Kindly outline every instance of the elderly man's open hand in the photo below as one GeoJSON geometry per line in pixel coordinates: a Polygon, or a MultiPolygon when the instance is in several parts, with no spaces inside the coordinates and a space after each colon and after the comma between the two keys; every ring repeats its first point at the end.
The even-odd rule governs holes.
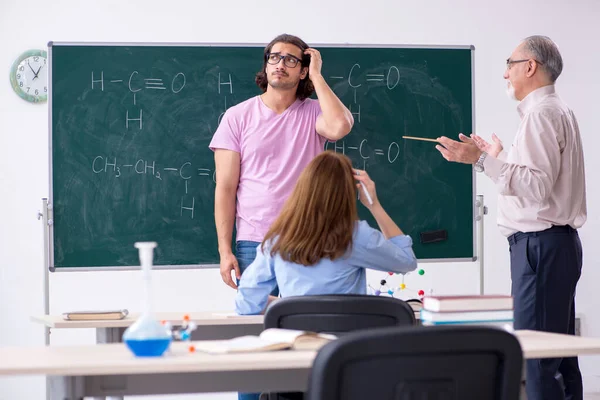
{"type": "Polygon", "coordinates": [[[476,145],[471,138],[466,136],[461,133],[459,136],[460,142],[451,139],[444,136],[438,138],[437,141],[442,145],[436,145],[436,149],[440,152],[445,159],[452,162],[456,162],[468,164],[474,164],[479,158],[482,152],[476,145]]]}
{"type": "Polygon", "coordinates": [[[480,150],[485,152],[492,156],[492,157],[497,158],[500,153],[503,149],[502,141],[498,138],[495,132],[492,136],[493,144],[486,141],[480,136],[472,133],[471,138],[475,144],[480,150]]]}

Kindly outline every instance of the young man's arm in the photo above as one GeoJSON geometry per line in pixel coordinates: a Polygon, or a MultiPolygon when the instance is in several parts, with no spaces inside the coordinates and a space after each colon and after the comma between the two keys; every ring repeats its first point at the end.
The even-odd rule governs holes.
{"type": "Polygon", "coordinates": [[[351,131],[354,121],[353,117],[350,111],[330,88],[321,74],[322,61],[320,53],[316,49],[309,48],[304,52],[311,56],[309,71],[309,76],[314,86],[318,98],[322,113],[317,120],[316,127],[317,133],[331,141],[335,141],[343,138],[351,131]]]}
{"type": "Polygon", "coordinates": [[[234,222],[235,222],[237,188],[239,183],[240,167],[240,154],[234,151],[221,149],[215,149],[216,182],[215,197],[215,220],[218,239],[218,248],[220,256],[220,271],[223,281],[229,286],[235,289],[238,287],[232,278],[231,272],[234,271],[238,280],[241,276],[237,260],[233,253],[231,246],[234,222]]]}

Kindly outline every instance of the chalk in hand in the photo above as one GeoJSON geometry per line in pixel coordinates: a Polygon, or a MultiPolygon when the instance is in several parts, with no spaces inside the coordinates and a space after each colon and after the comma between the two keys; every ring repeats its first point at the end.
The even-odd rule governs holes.
{"type": "Polygon", "coordinates": [[[368,201],[369,205],[373,205],[373,202],[367,189],[365,184],[362,182],[360,182],[361,185],[364,193],[368,201]]]}

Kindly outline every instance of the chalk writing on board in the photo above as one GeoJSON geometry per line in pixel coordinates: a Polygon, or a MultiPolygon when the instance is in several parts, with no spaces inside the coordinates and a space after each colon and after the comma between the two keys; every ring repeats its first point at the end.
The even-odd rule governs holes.
{"type": "MultiPolygon", "coordinates": [[[[361,111],[360,104],[356,105],[355,103],[353,108],[353,104],[350,104],[348,108],[349,108],[349,110],[353,116],[353,118],[359,122],[360,124],[361,120],[361,111]]],[[[355,98],[356,100],[356,95],[355,98]]]]}
{"type": "Polygon", "coordinates": [[[222,81],[221,74],[220,72],[218,75],[218,92],[220,95],[221,91],[221,86],[229,86],[229,93],[232,94],[233,94],[233,86],[231,76],[231,74],[228,74],[228,81],[222,81]]]}
{"type": "MultiPolygon", "coordinates": [[[[387,71],[383,71],[380,73],[369,73],[365,74],[365,82],[385,82],[388,89],[392,90],[397,86],[400,80],[400,73],[398,68],[392,65],[387,71]]],[[[355,78],[361,68],[360,64],[356,63],[350,68],[347,80],[349,86],[355,89],[362,86],[358,78],[355,78]]],[[[336,75],[332,76],[329,76],[329,79],[340,80],[346,79],[344,76],[336,75]]]]}
{"type": "Polygon", "coordinates": [[[384,80],[384,74],[366,74],[366,80],[367,82],[371,81],[380,82],[384,80]]]}
{"type": "MultiPolygon", "coordinates": [[[[363,169],[366,170],[367,162],[371,157],[372,154],[374,157],[380,157],[385,160],[386,159],[390,164],[395,162],[399,156],[400,150],[398,143],[392,142],[385,148],[371,148],[368,144],[368,140],[364,139],[357,145],[349,145],[351,144],[346,145],[347,142],[346,139],[334,142],[328,141],[325,144],[325,150],[334,150],[335,152],[339,152],[350,157],[354,154],[358,153],[358,155],[363,164],[363,169]]],[[[354,137],[349,140],[355,141],[354,137]]]]}
{"type": "Polygon", "coordinates": [[[218,80],[217,84],[218,94],[223,96],[224,107],[223,112],[220,113],[217,119],[217,126],[221,123],[222,118],[227,110],[228,109],[226,93],[232,94],[234,93],[233,86],[233,82],[232,77],[230,73],[225,74],[225,73],[221,74],[219,71],[218,76],[218,80]],[[226,86],[225,87],[222,92],[222,86],[226,86]]]}
{"type": "MultiPolygon", "coordinates": [[[[216,182],[216,178],[215,171],[208,168],[198,168],[193,166],[191,162],[185,162],[179,166],[166,166],[162,167],[155,161],[150,161],[138,158],[135,163],[123,164],[118,163],[116,157],[107,157],[99,155],[92,160],[91,166],[93,174],[114,174],[114,178],[121,178],[132,177],[138,175],[150,175],[159,180],[168,179],[182,179],[185,184],[185,195],[189,195],[189,181],[193,176],[212,177],[213,182],[216,182]]],[[[194,218],[195,208],[195,197],[182,196],[179,207],[180,217],[187,216],[192,219],[194,218]]]]}
{"type": "Polygon", "coordinates": [[[337,75],[328,76],[330,80],[342,80],[346,79],[349,86],[353,91],[353,103],[347,106],[357,123],[361,123],[361,106],[357,100],[357,89],[362,86],[363,81],[368,84],[371,83],[381,83],[385,82],[387,89],[392,90],[399,84],[400,78],[400,71],[396,66],[392,65],[385,71],[366,73],[362,80],[359,74],[361,67],[360,63],[356,63],[351,66],[347,79],[343,76],[337,75]]]}
{"type": "MultiPolygon", "coordinates": [[[[137,93],[145,89],[151,91],[168,91],[168,86],[165,85],[165,79],[152,77],[141,77],[139,72],[135,69],[129,76],[127,83],[127,88],[133,95],[133,106],[137,105],[137,93]]],[[[143,131],[143,110],[140,108],[137,113],[133,110],[131,116],[128,109],[125,113],[125,127],[128,131],[131,126],[143,131]]],[[[171,78],[170,85],[170,91],[175,94],[181,92],[186,84],[186,75],[182,72],[178,72],[171,78]]],[[[91,86],[92,90],[98,89],[104,92],[105,90],[105,76],[103,69],[97,76],[93,70],[91,73],[91,86]]],[[[111,79],[107,78],[109,83],[122,84],[126,81],[122,79],[111,79]]],[[[231,76],[229,76],[229,82],[224,82],[225,85],[229,84],[232,94],[233,90],[231,83],[231,76]]],[[[110,90],[107,86],[106,90],[110,90]]]]}
{"type": "Polygon", "coordinates": [[[209,168],[194,168],[191,162],[184,162],[180,167],[158,167],[156,161],[149,162],[148,160],[138,159],[135,163],[129,164],[119,164],[116,157],[107,157],[99,155],[92,160],[91,166],[93,173],[97,174],[110,172],[115,174],[115,177],[120,177],[126,173],[142,175],[142,174],[155,176],[158,180],[167,174],[177,176],[184,180],[190,179],[194,176],[214,176],[209,168]],[[162,169],[163,175],[159,174],[162,169]]]}
{"type": "Polygon", "coordinates": [[[398,84],[400,80],[400,74],[399,69],[395,66],[391,66],[388,71],[386,80],[386,84],[387,88],[391,90],[395,88],[398,84]]]}
{"type": "MultiPolygon", "coordinates": [[[[127,83],[127,86],[130,92],[135,93],[144,89],[153,90],[167,90],[167,86],[165,86],[164,78],[145,78],[139,77],[139,71],[133,71],[129,76],[127,83]]],[[[178,93],[183,89],[186,84],[186,77],[183,72],[179,72],[171,78],[170,87],[172,93],[178,93]]],[[[91,73],[91,87],[93,90],[98,89],[105,92],[105,80],[104,71],[100,71],[99,75],[93,71],[91,73]]],[[[108,83],[123,83],[124,79],[108,79],[108,83]]],[[[224,82],[225,86],[231,82],[224,82]]]]}
{"type": "Polygon", "coordinates": [[[140,109],[139,112],[139,116],[136,118],[130,117],[129,114],[129,110],[126,110],[126,129],[129,129],[129,122],[132,121],[139,121],[139,129],[142,130],[143,128],[143,110],[140,109]]]}

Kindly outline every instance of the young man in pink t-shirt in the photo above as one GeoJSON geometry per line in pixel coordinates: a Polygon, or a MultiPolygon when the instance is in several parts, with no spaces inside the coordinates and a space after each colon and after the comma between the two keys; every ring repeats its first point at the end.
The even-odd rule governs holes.
{"type": "Polygon", "coordinates": [[[278,215],[284,202],[290,194],[302,170],[318,154],[322,151],[326,140],[336,141],[347,135],[353,126],[353,116],[330,88],[321,74],[322,61],[320,53],[295,36],[283,34],[271,41],[264,50],[263,69],[256,74],[256,82],[264,93],[230,108],[226,112],[209,146],[215,152],[216,178],[215,203],[215,217],[220,257],[220,270],[223,281],[232,288],[238,288],[232,277],[232,270],[238,280],[246,267],[254,260],[257,247],[263,239],[269,227],[278,215]],[[236,256],[231,247],[234,219],[236,223],[236,256]],[[318,101],[308,98],[314,91],[317,95],[318,101]]]}

